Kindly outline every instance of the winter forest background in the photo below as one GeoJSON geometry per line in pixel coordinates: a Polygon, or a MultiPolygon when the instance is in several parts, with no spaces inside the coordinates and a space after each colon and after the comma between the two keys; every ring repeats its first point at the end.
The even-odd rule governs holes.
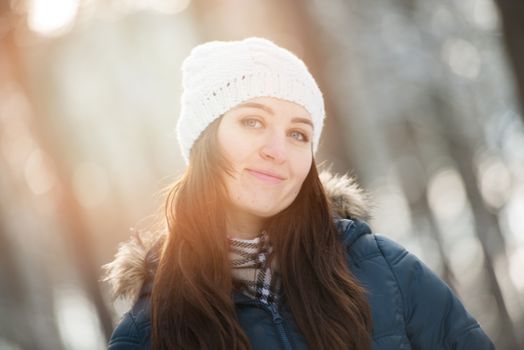
{"type": "Polygon", "coordinates": [[[400,242],[419,257],[451,285],[501,350],[524,348],[524,300],[524,2],[517,0],[330,0],[9,0],[0,1],[0,349],[103,349],[112,329],[128,305],[111,302],[108,285],[101,283],[101,265],[111,260],[119,242],[126,240],[134,230],[146,229],[159,218],[163,191],[185,168],[174,132],[181,93],[180,63],[193,46],[203,41],[237,39],[253,35],[268,37],[303,58],[317,79],[326,98],[328,116],[317,158],[335,172],[354,174],[374,198],[372,228],[400,242]]]}

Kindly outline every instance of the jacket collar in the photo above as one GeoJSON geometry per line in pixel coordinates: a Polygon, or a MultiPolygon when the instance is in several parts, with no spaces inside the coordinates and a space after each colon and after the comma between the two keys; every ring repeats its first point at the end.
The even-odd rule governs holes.
{"type": "MultiPolygon", "coordinates": [[[[112,288],[113,297],[135,302],[141,294],[150,294],[152,286],[152,282],[158,260],[160,248],[164,240],[166,233],[162,232],[153,233],[149,232],[136,232],[131,236],[130,240],[120,245],[113,261],[103,266],[105,273],[103,281],[109,282],[112,288]]],[[[370,230],[364,223],[359,224],[360,220],[369,220],[369,197],[361,188],[353,177],[345,176],[336,176],[325,170],[319,175],[331,205],[337,226],[343,235],[342,239],[344,246],[350,246],[357,238],[366,233],[370,230]]]]}

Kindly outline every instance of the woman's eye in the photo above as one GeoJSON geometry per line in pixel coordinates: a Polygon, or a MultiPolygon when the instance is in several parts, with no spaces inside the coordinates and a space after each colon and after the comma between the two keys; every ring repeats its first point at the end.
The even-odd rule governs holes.
{"type": "Polygon", "coordinates": [[[291,134],[292,137],[299,141],[303,142],[307,142],[309,141],[307,136],[304,133],[296,131],[292,131],[291,134]]]}
{"type": "Polygon", "coordinates": [[[250,128],[258,128],[261,124],[260,120],[249,118],[247,119],[242,120],[243,125],[244,125],[250,128]]]}

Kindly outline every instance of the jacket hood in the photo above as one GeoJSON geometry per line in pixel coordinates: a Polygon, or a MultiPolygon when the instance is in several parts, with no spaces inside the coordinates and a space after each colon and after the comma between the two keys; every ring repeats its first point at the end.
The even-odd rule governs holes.
{"type": "MultiPolygon", "coordinates": [[[[103,266],[104,272],[103,281],[108,282],[112,289],[113,298],[119,298],[129,301],[133,301],[137,299],[144,282],[153,278],[158,260],[160,248],[167,233],[163,232],[138,231],[133,233],[128,241],[120,244],[113,261],[103,266]]],[[[353,177],[345,175],[334,175],[327,171],[323,171],[319,175],[334,214],[342,218],[368,220],[370,215],[369,196],[361,188],[353,177]]]]}

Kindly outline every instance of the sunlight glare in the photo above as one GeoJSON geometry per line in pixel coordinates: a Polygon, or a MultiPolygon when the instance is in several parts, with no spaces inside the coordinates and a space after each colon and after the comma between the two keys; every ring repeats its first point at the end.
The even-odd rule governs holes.
{"type": "Polygon", "coordinates": [[[45,36],[56,36],[68,31],[72,26],[76,17],[79,5],[79,0],[31,0],[28,7],[28,25],[30,29],[45,36]]]}

